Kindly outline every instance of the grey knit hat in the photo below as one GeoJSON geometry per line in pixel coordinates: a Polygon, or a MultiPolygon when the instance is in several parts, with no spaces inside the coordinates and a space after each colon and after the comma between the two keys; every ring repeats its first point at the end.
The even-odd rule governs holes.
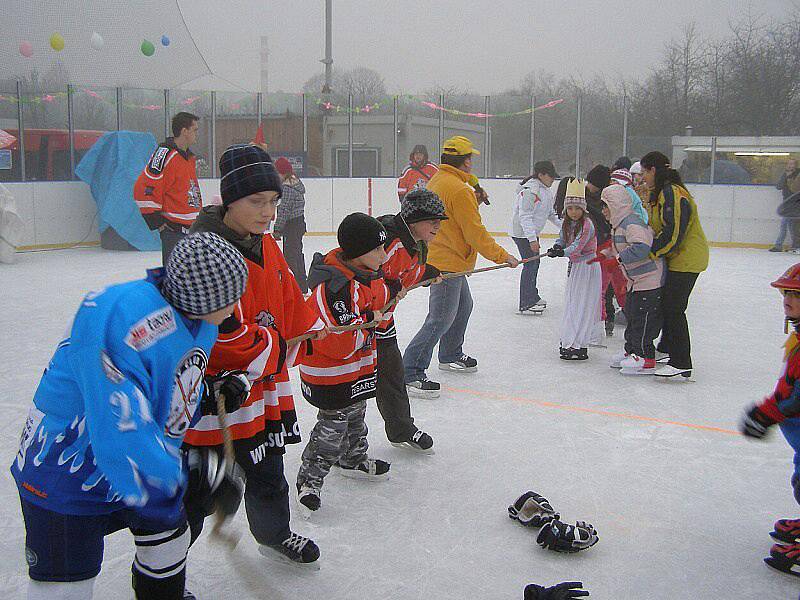
{"type": "Polygon", "coordinates": [[[401,202],[400,217],[408,224],[429,220],[447,220],[444,205],[437,194],[426,189],[415,189],[404,196],[401,202]]]}
{"type": "Polygon", "coordinates": [[[206,315],[236,303],[244,293],[247,281],[248,269],[243,257],[232,245],[217,234],[204,232],[190,235],[178,242],[168,259],[161,291],[170,304],[184,313],[197,316],[206,315]]]}

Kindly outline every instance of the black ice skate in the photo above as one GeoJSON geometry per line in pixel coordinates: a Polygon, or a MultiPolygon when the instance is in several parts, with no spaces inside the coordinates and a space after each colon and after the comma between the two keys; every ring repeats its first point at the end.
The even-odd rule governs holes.
{"type": "Polygon", "coordinates": [[[431,455],[435,453],[433,447],[433,440],[431,436],[423,431],[417,430],[409,439],[401,442],[389,442],[396,447],[410,449],[417,452],[431,455]]]}
{"type": "Polygon", "coordinates": [[[318,560],[320,556],[320,552],[318,547],[311,539],[292,533],[282,543],[274,545],[259,545],[258,549],[260,554],[270,559],[276,559],[293,564],[317,570],[319,567],[318,560]]]}
{"type": "Polygon", "coordinates": [[[306,485],[299,485],[298,483],[297,488],[298,491],[297,498],[298,503],[305,509],[312,512],[319,510],[321,504],[320,491],[312,486],[306,485]]]}
{"type": "Polygon", "coordinates": [[[440,394],[440,383],[427,379],[427,376],[420,379],[406,383],[406,389],[409,396],[424,398],[438,398],[440,394]]]}
{"type": "Polygon", "coordinates": [[[387,479],[390,468],[390,463],[379,459],[366,459],[361,463],[353,467],[348,467],[338,464],[341,474],[346,477],[356,479],[372,480],[375,481],[387,479]]]}
{"type": "Polygon", "coordinates": [[[463,354],[460,358],[454,361],[445,363],[439,362],[439,370],[466,373],[470,373],[477,372],[477,361],[476,359],[465,354],[463,354]]]}
{"type": "Polygon", "coordinates": [[[588,360],[588,352],[587,348],[566,348],[568,349],[560,348],[560,358],[564,360],[577,361],[588,360]]]}

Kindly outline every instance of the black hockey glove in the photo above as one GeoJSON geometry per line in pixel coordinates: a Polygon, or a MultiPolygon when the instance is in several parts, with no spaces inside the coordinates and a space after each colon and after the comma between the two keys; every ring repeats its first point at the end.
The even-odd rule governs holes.
{"type": "Polygon", "coordinates": [[[559,552],[572,553],[587,549],[597,543],[598,539],[597,533],[593,526],[583,521],[579,521],[574,525],[568,525],[558,520],[554,520],[542,528],[537,538],[537,543],[544,548],[559,552]]]}
{"type": "Polygon", "coordinates": [[[529,491],[522,495],[511,505],[508,508],[509,517],[518,521],[523,525],[537,528],[560,518],[560,514],[556,513],[546,498],[532,491],[529,491]]]}
{"type": "Polygon", "coordinates": [[[764,438],[767,434],[770,426],[776,423],[773,419],[761,411],[758,406],[754,405],[745,411],[740,423],[740,430],[743,435],[758,439],[764,438]]]}
{"type": "Polygon", "coordinates": [[[206,376],[204,383],[204,391],[200,407],[203,415],[217,415],[217,399],[220,394],[224,395],[226,412],[231,413],[239,409],[246,400],[249,394],[251,385],[244,371],[223,371],[213,376],[206,376]]]}
{"type": "Polygon", "coordinates": [[[554,246],[547,250],[547,256],[551,258],[560,257],[564,257],[564,249],[560,244],[555,244],[554,246]]]}
{"type": "Polygon", "coordinates": [[[564,582],[548,588],[534,584],[529,584],[524,591],[524,600],[573,600],[577,598],[590,596],[589,591],[583,590],[583,584],[580,582],[564,582]]]}

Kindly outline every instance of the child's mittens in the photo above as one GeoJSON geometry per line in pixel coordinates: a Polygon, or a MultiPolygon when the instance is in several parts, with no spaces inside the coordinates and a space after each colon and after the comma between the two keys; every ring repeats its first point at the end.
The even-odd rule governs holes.
{"type": "Polygon", "coordinates": [[[740,422],[740,430],[743,435],[757,439],[761,439],[765,437],[770,427],[776,423],[772,418],[767,415],[756,405],[752,405],[744,413],[740,422]]]}
{"type": "Polygon", "coordinates": [[[550,248],[547,252],[547,256],[552,258],[559,257],[564,257],[564,249],[560,244],[556,244],[550,248]]]}

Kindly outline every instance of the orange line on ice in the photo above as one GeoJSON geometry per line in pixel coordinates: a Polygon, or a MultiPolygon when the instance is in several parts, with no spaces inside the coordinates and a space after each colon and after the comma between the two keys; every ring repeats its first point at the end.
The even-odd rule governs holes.
{"type": "Polygon", "coordinates": [[[688,423],[633,414],[568,405],[508,395],[447,386],[443,386],[444,390],[480,397],[509,401],[526,404],[530,404],[567,411],[592,414],[629,420],[649,422],[666,425],[671,425],[691,429],[707,431],[739,436],[741,432],[713,426],[688,423]]]}

